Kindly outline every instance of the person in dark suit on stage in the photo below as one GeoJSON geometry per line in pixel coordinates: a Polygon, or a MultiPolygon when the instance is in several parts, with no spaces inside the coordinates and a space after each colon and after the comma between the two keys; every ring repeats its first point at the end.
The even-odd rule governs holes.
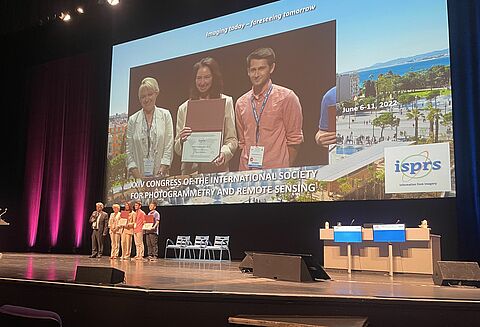
{"type": "Polygon", "coordinates": [[[107,235],[108,229],[108,217],[107,213],[103,211],[104,205],[99,201],[96,205],[96,209],[91,215],[89,219],[89,223],[92,224],[92,253],[90,258],[101,257],[103,253],[103,238],[107,235]]]}

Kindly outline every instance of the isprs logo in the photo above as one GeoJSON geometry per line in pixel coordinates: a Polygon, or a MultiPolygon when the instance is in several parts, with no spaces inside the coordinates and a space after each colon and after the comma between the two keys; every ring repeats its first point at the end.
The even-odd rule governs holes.
{"type": "Polygon", "coordinates": [[[407,182],[413,179],[418,179],[423,178],[427,176],[433,171],[438,170],[442,168],[442,162],[439,160],[434,160],[430,159],[429,151],[425,150],[417,154],[410,155],[406,157],[402,160],[396,160],[394,166],[395,164],[395,173],[402,173],[402,181],[407,182]]]}
{"type": "Polygon", "coordinates": [[[386,147],[384,151],[385,175],[385,194],[404,193],[435,192],[449,192],[452,190],[451,183],[452,182],[451,169],[450,144],[447,142],[441,143],[414,145],[402,145],[394,147],[386,147]]]}

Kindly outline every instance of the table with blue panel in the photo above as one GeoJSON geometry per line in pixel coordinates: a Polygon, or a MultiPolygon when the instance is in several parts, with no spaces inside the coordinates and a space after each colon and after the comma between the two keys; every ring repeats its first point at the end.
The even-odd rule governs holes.
{"type": "Polygon", "coordinates": [[[375,225],[371,228],[365,228],[358,226],[346,226],[335,231],[336,228],[320,229],[320,239],[324,241],[324,268],[368,271],[379,271],[393,273],[409,273],[432,274],[434,262],[441,260],[440,236],[431,234],[429,228],[407,228],[402,224],[383,224],[375,225]],[[361,233],[361,239],[359,239],[359,229],[361,233]]]}

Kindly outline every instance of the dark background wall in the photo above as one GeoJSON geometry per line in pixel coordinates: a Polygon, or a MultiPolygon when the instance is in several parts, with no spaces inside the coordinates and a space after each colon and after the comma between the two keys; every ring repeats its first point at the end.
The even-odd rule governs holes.
{"type": "MultiPolygon", "coordinates": [[[[36,247],[29,249],[26,245],[27,218],[25,214],[24,187],[24,173],[26,153],[26,136],[29,131],[27,122],[30,115],[30,81],[34,68],[41,64],[81,54],[89,57],[98,73],[95,83],[98,94],[96,101],[98,110],[92,110],[95,169],[90,172],[92,181],[88,189],[87,204],[93,211],[95,202],[103,197],[105,163],[103,159],[106,152],[108,117],[108,107],[111,45],[215,17],[271,1],[226,1],[214,0],[207,2],[178,0],[174,2],[144,1],[122,1],[122,8],[99,7],[69,24],[57,23],[7,31],[1,35],[0,43],[2,47],[0,64],[3,88],[0,103],[2,114],[0,137],[2,144],[0,202],[0,207],[8,206],[11,227],[0,227],[0,250],[5,251],[39,251],[88,253],[90,249],[89,230],[86,216],[82,247],[74,250],[71,233],[73,222],[68,219],[69,211],[63,212],[65,222],[60,234],[59,244],[54,248],[48,247],[48,242],[40,241],[36,247]]],[[[456,199],[343,202],[320,203],[205,206],[161,208],[162,217],[160,243],[161,252],[166,238],[173,238],[179,234],[222,234],[231,235],[231,246],[235,258],[241,258],[244,250],[256,250],[312,253],[321,257],[322,251],[318,230],[327,220],[331,224],[338,221],[348,224],[354,217],[357,223],[376,221],[394,222],[398,219],[410,226],[416,226],[422,218],[428,220],[434,233],[442,235],[442,250],[444,259],[454,259],[460,255],[458,249],[462,250],[457,234],[456,199]]],[[[16,20],[8,16],[11,12],[2,10],[2,18],[16,20]]],[[[45,221],[39,231],[49,229],[45,221]]],[[[39,238],[47,239],[47,233],[39,233],[39,238]]],[[[70,203],[71,210],[75,210],[76,203],[70,203]]]]}

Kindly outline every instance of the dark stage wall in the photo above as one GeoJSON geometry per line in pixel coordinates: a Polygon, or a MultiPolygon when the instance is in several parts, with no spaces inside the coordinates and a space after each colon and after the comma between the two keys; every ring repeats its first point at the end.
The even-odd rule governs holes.
{"type": "MultiPolygon", "coordinates": [[[[6,84],[0,103],[3,115],[0,136],[3,146],[3,156],[0,161],[0,167],[3,174],[0,190],[0,207],[8,205],[12,224],[10,227],[0,227],[0,250],[5,251],[46,251],[70,253],[75,250],[87,254],[90,249],[90,231],[86,216],[82,238],[83,244],[79,249],[73,249],[73,224],[71,214],[78,204],[70,203],[63,213],[58,246],[49,249],[47,213],[41,213],[37,247],[29,249],[27,243],[28,222],[26,212],[24,171],[26,154],[26,137],[29,132],[28,121],[30,114],[31,74],[39,64],[50,63],[55,59],[73,57],[78,55],[87,56],[99,77],[94,81],[98,96],[94,107],[89,107],[92,124],[92,149],[95,159],[94,169],[90,172],[86,198],[88,211],[94,210],[95,202],[102,199],[105,161],[98,157],[106,153],[111,45],[117,43],[210,18],[270,1],[214,1],[210,8],[202,8],[200,4],[192,4],[192,9],[186,12],[182,10],[189,1],[180,1],[175,5],[157,4],[157,6],[168,6],[168,16],[156,16],[144,5],[149,1],[139,1],[137,7],[129,11],[129,16],[124,12],[115,16],[110,12],[102,11],[80,23],[74,23],[68,27],[58,25],[20,32],[13,35],[1,36],[7,46],[1,62],[3,80],[6,84]]],[[[394,222],[399,219],[408,226],[417,226],[422,219],[427,219],[434,233],[442,235],[442,249],[443,259],[454,259],[462,255],[457,235],[456,199],[345,202],[323,203],[202,206],[160,208],[162,216],[160,242],[160,254],[167,238],[173,238],[179,234],[208,234],[212,236],[220,234],[230,235],[234,259],[243,258],[243,250],[255,250],[312,253],[322,257],[322,245],[319,239],[319,230],[327,219],[331,225],[339,221],[347,225],[355,217],[356,223],[369,222],[394,222]]]]}

